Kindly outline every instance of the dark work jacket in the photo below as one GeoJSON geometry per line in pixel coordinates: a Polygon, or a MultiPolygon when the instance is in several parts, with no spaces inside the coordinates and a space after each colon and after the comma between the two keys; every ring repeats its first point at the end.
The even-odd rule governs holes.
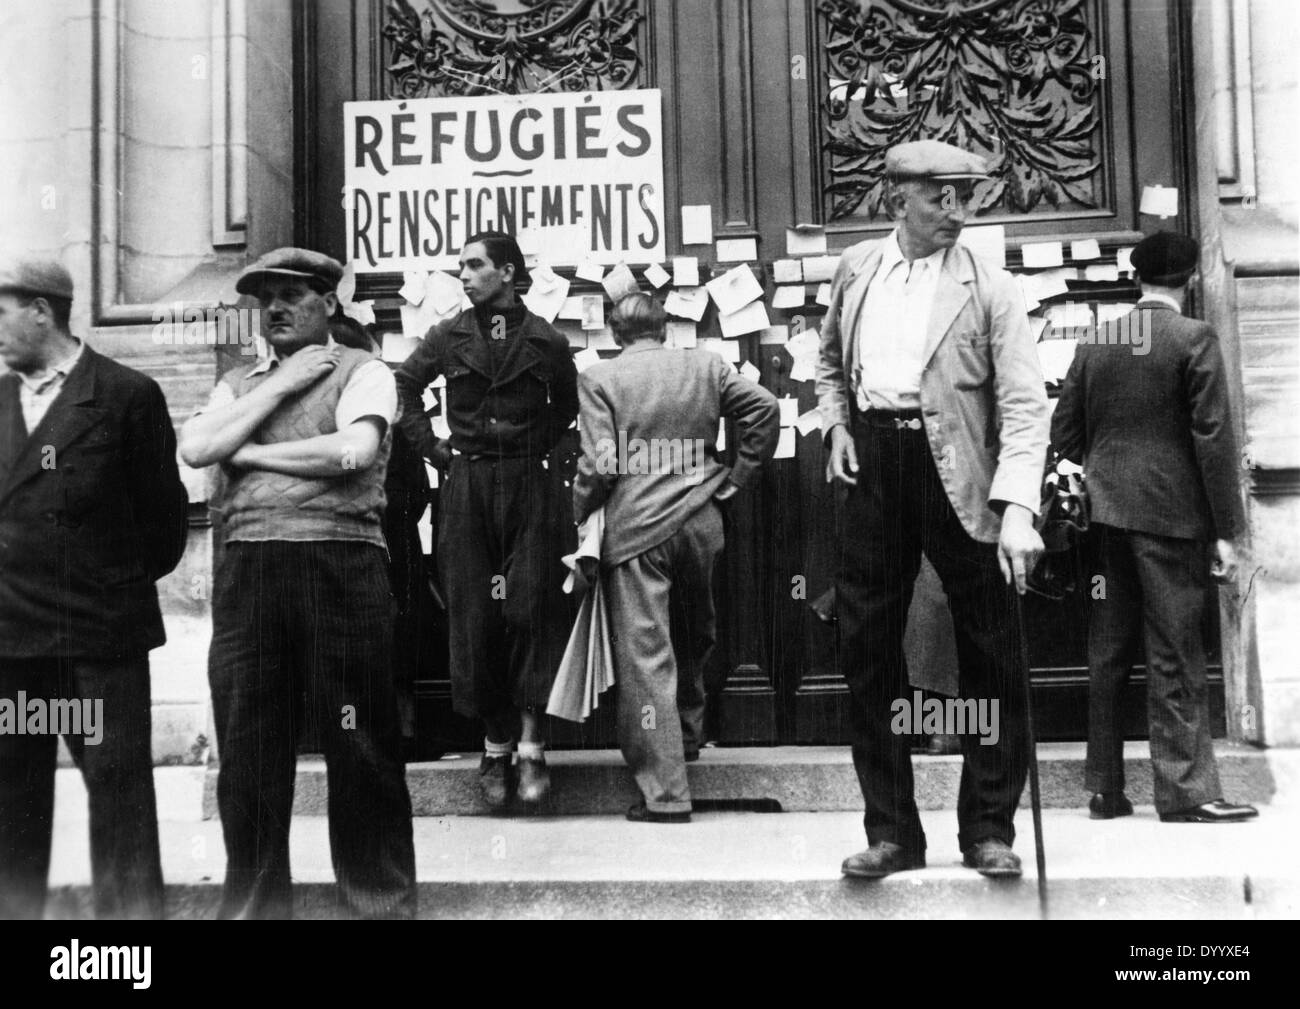
{"type": "Polygon", "coordinates": [[[450,447],[465,454],[501,457],[541,456],[550,452],[577,415],[576,371],[566,337],[520,304],[504,314],[507,318],[506,349],[498,375],[489,343],[492,335],[481,327],[473,308],[433,327],[395,375],[402,410],[399,425],[423,456],[441,465],[446,462],[447,444],[433,434],[422,403],[422,393],[439,374],[446,376],[446,388],[439,391],[450,432],[450,447]]]}
{"type": "Polygon", "coordinates": [[[154,582],[175,568],[186,541],[188,497],[177,470],[175,433],[162,392],[155,381],[86,347],[38,427],[20,444],[13,426],[19,411],[19,378],[14,374],[0,375],[0,657],[89,657],[106,659],[140,654],[166,641],[154,582]],[[9,468],[4,466],[5,446],[21,444],[9,468]]]}
{"type": "Polygon", "coordinates": [[[1080,340],[1052,419],[1052,446],[1084,467],[1092,520],[1114,527],[1168,537],[1196,540],[1232,539],[1243,531],[1244,522],[1240,488],[1241,465],[1232,424],[1225,367],[1215,331],[1205,322],[1188,319],[1159,301],[1143,301],[1126,317],[1098,329],[1095,342],[1080,340]]]}

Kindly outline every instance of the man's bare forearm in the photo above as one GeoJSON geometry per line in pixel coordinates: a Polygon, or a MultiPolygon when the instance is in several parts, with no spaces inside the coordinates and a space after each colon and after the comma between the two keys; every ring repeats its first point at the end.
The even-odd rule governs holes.
{"type": "Polygon", "coordinates": [[[360,426],[369,430],[346,430],[299,440],[262,444],[248,443],[235,453],[231,460],[236,466],[308,478],[333,478],[364,470],[374,463],[379,445],[378,432],[370,424],[360,426]]]}
{"type": "Polygon", "coordinates": [[[183,426],[180,441],[180,454],[183,461],[191,467],[199,468],[226,460],[246,442],[266,418],[281,402],[283,396],[272,383],[266,382],[229,404],[195,416],[183,426]]]}

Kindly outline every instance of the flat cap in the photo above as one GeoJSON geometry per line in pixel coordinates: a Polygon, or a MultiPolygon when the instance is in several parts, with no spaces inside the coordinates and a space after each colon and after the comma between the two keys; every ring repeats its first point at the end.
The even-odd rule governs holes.
{"type": "Polygon", "coordinates": [[[888,150],[885,157],[884,168],[887,176],[896,180],[924,178],[939,180],[975,180],[988,178],[987,166],[983,158],[952,145],[932,140],[920,140],[897,145],[888,150]]]}
{"type": "Polygon", "coordinates": [[[1180,285],[1188,274],[1195,269],[1199,261],[1199,244],[1191,238],[1175,232],[1161,231],[1142,239],[1130,254],[1130,261],[1142,281],[1151,284],[1172,286],[1175,282],[1180,285]]]}
{"type": "Polygon", "coordinates": [[[267,253],[244,269],[236,283],[236,292],[243,294],[254,294],[267,277],[274,276],[301,278],[330,291],[335,289],[343,274],[343,266],[336,260],[322,253],[300,248],[284,247],[267,253]]]}
{"type": "Polygon", "coordinates": [[[14,257],[0,260],[0,292],[15,292],[73,300],[73,280],[67,269],[59,261],[34,258],[27,259],[14,257]]]}

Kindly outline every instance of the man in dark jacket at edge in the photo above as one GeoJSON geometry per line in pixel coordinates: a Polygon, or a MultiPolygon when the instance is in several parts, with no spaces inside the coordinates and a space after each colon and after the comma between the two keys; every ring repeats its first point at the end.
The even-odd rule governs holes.
{"type": "Polygon", "coordinates": [[[460,255],[460,279],[473,307],[433,327],[395,376],[402,408],[400,425],[421,454],[445,474],[438,528],[438,559],[449,624],[451,681],[455,711],[484,720],[486,732],[480,779],[484,801],[499,809],[508,803],[517,773],[518,797],[529,803],[541,802],[549,787],[540,722],[569,632],[561,583],[566,510],[556,497],[546,458],[577,416],[576,369],[565,337],[519,302],[514,288],[529,278],[516,240],[498,231],[469,236],[460,255]],[[444,412],[451,438],[436,438],[423,406],[423,392],[441,374],[446,379],[444,412]],[[517,742],[518,769],[510,762],[517,742]]]}
{"type": "Polygon", "coordinates": [[[0,919],[43,917],[51,852],[57,735],[63,734],[88,790],[91,861],[95,912],[99,918],[161,918],[164,905],[151,751],[150,651],[166,641],[154,583],[175,568],[185,548],[188,497],[178,475],[175,434],[163,394],[155,381],[92,350],[68,329],[74,282],[58,262],[25,259],[0,266],[0,358],[11,371],[0,377],[0,919]],[[33,723],[34,710],[48,713],[39,726],[33,723]]]}

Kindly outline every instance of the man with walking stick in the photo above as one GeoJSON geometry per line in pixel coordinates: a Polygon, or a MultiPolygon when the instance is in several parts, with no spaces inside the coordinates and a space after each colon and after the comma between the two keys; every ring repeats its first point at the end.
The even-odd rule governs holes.
{"type": "Polygon", "coordinates": [[[860,243],[842,253],[822,331],[817,386],[828,454],[827,479],[845,485],[836,520],[841,553],[837,580],[837,662],[851,690],[854,762],[864,797],[868,849],[846,858],[841,870],[848,876],[875,878],[925,865],[926,841],[914,797],[909,735],[896,730],[895,701],[910,694],[902,643],[908,608],[923,551],[943,581],[955,624],[961,700],[996,706],[1000,723],[995,743],[970,731],[960,737],[964,761],[958,804],[959,838],[964,864],[989,877],[1019,877],[1013,820],[1031,758],[1025,679],[1028,673],[1017,598],[1043,546],[1034,526],[1048,435],[1048,404],[1022,297],[1009,273],[985,265],[958,241],[973,183],[987,174],[983,159],[945,143],[919,141],[896,146],[886,154],[887,207],[898,228],[882,241],[860,243]]]}

